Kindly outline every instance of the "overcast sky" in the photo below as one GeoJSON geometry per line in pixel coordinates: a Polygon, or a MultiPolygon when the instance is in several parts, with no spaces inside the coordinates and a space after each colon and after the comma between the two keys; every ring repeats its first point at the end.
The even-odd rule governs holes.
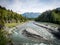
{"type": "Polygon", "coordinates": [[[39,13],[46,11],[46,10],[50,10],[55,8],[60,7],[60,0],[0,0],[0,5],[6,7],[6,8],[14,11],[15,12],[19,13],[32,12],[41,12],[39,13]]]}

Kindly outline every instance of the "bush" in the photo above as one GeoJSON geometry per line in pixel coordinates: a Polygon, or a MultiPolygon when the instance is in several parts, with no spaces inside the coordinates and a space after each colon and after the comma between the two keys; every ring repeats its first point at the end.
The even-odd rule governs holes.
{"type": "Polygon", "coordinates": [[[4,25],[4,21],[2,20],[0,20],[0,29],[3,29],[4,25]]]}

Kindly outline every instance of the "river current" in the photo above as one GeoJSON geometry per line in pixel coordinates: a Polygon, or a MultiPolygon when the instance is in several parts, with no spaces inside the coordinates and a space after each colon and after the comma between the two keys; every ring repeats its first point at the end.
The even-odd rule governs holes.
{"type": "Polygon", "coordinates": [[[11,35],[10,36],[12,40],[14,45],[60,45],[60,41],[58,39],[57,40],[55,36],[54,38],[54,35],[49,32],[48,29],[43,28],[38,26],[34,24],[36,22],[31,21],[33,22],[29,22],[15,28],[17,29],[13,30],[11,35]],[[31,28],[31,32],[30,30],[31,28]],[[35,35],[35,33],[36,33],[36,34],[35,35]]]}

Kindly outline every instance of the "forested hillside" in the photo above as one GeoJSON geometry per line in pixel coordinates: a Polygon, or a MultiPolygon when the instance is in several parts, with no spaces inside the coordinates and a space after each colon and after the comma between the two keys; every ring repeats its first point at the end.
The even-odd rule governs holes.
{"type": "Polygon", "coordinates": [[[37,18],[34,20],[36,21],[49,22],[53,23],[60,24],[60,8],[55,8],[57,9],[49,10],[44,12],[37,18]]]}
{"type": "Polygon", "coordinates": [[[20,15],[22,14],[18,14],[12,11],[13,10],[8,10],[4,7],[1,7],[0,5],[0,20],[4,21],[6,23],[14,22],[18,22],[19,21],[20,22],[25,21],[25,18],[20,15]]]}
{"type": "MultiPolygon", "coordinates": [[[[23,17],[22,16],[21,14],[16,14],[18,13],[11,11],[13,10],[8,10],[4,7],[0,6],[0,45],[7,45],[7,43],[12,42],[8,40],[10,39],[7,39],[6,35],[7,37],[7,34],[3,28],[7,22],[9,24],[15,23],[19,23],[18,22],[20,23],[25,21],[27,20],[23,17]]],[[[11,24],[11,26],[12,26],[12,25],[11,24]]],[[[12,45],[12,44],[11,43],[11,45],[12,45]]]]}

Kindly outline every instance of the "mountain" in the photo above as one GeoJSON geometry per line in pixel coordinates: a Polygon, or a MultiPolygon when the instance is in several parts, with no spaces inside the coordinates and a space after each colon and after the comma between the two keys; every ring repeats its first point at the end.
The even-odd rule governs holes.
{"type": "Polygon", "coordinates": [[[41,14],[39,13],[35,13],[31,12],[27,12],[21,15],[27,18],[36,18],[41,14]]]}
{"type": "Polygon", "coordinates": [[[60,24],[60,8],[56,8],[56,9],[46,11],[42,13],[39,17],[35,19],[35,21],[39,21],[48,22],[59,24],[60,24]]]}

